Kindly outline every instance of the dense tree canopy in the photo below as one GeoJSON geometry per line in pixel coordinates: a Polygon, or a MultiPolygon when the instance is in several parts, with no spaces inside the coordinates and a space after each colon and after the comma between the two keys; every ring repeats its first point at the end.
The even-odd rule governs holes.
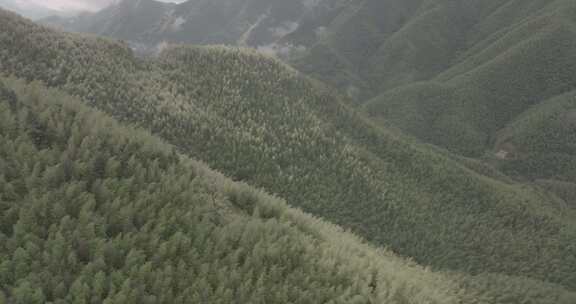
{"type": "Polygon", "coordinates": [[[367,76],[380,95],[368,101],[365,105],[367,112],[385,125],[392,125],[423,140],[446,148],[460,154],[483,159],[496,165],[511,176],[523,180],[533,181],[544,179],[574,183],[573,163],[576,156],[575,150],[565,147],[560,150],[557,142],[574,143],[574,131],[569,118],[550,114],[553,100],[563,99],[576,89],[576,41],[574,33],[574,14],[576,7],[575,2],[562,0],[492,1],[468,0],[460,1],[420,1],[437,3],[417,12],[406,25],[385,41],[367,68],[374,67],[375,71],[367,76]],[[550,119],[527,119],[539,115],[550,119]]]}
{"type": "MultiPolygon", "coordinates": [[[[134,57],[126,45],[108,39],[60,33],[31,23],[6,12],[0,13],[0,67],[0,71],[29,80],[40,80],[50,87],[57,87],[122,122],[135,124],[172,144],[178,153],[198,159],[234,178],[277,194],[286,199],[288,203],[350,229],[377,245],[383,245],[404,256],[408,256],[425,265],[473,274],[490,272],[507,275],[512,289],[521,291],[542,281],[558,284],[557,291],[548,294],[562,294],[562,288],[576,289],[576,248],[572,245],[576,232],[574,211],[539,189],[516,183],[489,167],[416,142],[412,139],[375,125],[353,110],[346,99],[273,59],[246,50],[217,47],[171,47],[154,60],[134,57]]],[[[100,158],[97,172],[105,171],[108,163],[100,158]]],[[[469,286],[495,287],[481,280],[469,286]]]]}
{"type": "Polygon", "coordinates": [[[385,303],[455,303],[461,295],[455,283],[445,275],[435,274],[386,252],[365,245],[357,238],[336,227],[289,208],[280,200],[243,184],[236,183],[177,153],[174,148],[143,132],[119,126],[115,121],[80,104],[77,100],[55,90],[48,90],[37,84],[28,85],[12,80],[0,80],[0,265],[0,302],[24,304],[43,303],[385,303]]]}

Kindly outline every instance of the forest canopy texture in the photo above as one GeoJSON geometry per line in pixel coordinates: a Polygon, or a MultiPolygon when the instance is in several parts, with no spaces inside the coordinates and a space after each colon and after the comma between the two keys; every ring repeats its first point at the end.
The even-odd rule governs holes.
{"type": "MultiPolygon", "coordinates": [[[[64,33],[32,22],[0,9],[0,172],[0,303],[462,303],[575,303],[576,283],[576,211],[571,204],[570,130],[561,122],[570,121],[571,93],[551,98],[515,118],[505,131],[553,163],[547,176],[531,169],[539,164],[520,157],[494,162],[424,143],[384,116],[392,108],[382,104],[396,102],[404,109],[406,95],[419,102],[437,94],[451,94],[444,85],[429,81],[390,88],[363,107],[340,92],[273,58],[248,49],[217,46],[170,45],[156,57],[137,57],[126,42],[89,35],[64,33]]],[[[461,8],[450,1],[439,1],[439,12],[446,2],[450,12],[461,8]]],[[[416,6],[416,0],[405,3],[434,11],[435,6],[416,6]]],[[[350,8],[351,3],[340,0],[339,8],[350,8]]]]}

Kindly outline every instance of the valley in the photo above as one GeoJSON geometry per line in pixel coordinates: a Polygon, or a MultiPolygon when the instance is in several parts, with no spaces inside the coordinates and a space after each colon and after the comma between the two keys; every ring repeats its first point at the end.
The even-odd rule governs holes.
{"type": "Polygon", "coordinates": [[[191,0],[180,4],[125,0],[97,12],[74,18],[47,18],[38,24],[0,8],[0,97],[2,148],[0,170],[0,255],[0,281],[9,288],[0,291],[0,302],[43,303],[81,303],[71,290],[94,303],[168,303],[282,303],[573,303],[576,298],[576,160],[575,79],[572,13],[576,7],[569,1],[403,1],[341,0],[299,1],[227,0],[209,1],[191,0]],[[52,252],[41,262],[27,268],[15,267],[42,252],[52,252]],[[57,250],[70,252],[65,264],[56,264],[57,250]],[[111,281],[97,295],[87,293],[104,280],[111,281]],[[58,277],[52,283],[33,273],[58,277]],[[175,284],[176,268],[183,283],[175,284]]]}

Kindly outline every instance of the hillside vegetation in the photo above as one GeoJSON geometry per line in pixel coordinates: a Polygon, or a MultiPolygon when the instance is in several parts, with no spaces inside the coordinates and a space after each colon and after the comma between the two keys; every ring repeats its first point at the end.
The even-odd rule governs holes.
{"type": "Polygon", "coordinates": [[[556,119],[540,120],[540,125],[521,124],[529,130],[510,133],[509,129],[518,127],[516,120],[529,115],[540,115],[535,111],[545,108],[548,100],[558,98],[576,89],[576,48],[574,14],[576,7],[575,1],[557,0],[462,0],[402,0],[324,0],[302,21],[297,29],[281,40],[288,45],[295,45],[307,50],[289,61],[297,69],[331,84],[365,105],[365,111],[381,125],[395,127],[420,139],[465,156],[479,158],[492,164],[517,179],[534,182],[544,179],[560,183],[575,183],[570,164],[565,168],[561,164],[572,163],[576,155],[572,149],[558,150],[556,141],[573,142],[574,130],[569,123],[558,123],[556,119]],[[534,132],[548,132],[553,129],[559,131],[553,136],[534,135],[540,149],[522,139],[534,132]]]}
{"type": "MultiPolygon", "coordinates": [[[[369,240],[426,265],[476,274],[490,272],[547,281],[569,289],[576,288],[576,250],[572,241],[575,235],[574,211],[537,189],[514,183],[496,174],[483,175],[479,172],[494,172],[483,166],[466,166],[445,152],[423,145],[374,125],[352,110],[345,99],[278,62],[250,51],[217,47],[176,47],[168,49],[156,59],[137,59],[126,45],[101,38],[60,33],[34,24],[7,12],[0,12],[0,44],[7,46],[0,50],[0,71],[29,80],[39,80],[51,87],[57,87],[123,122],[129,122],[148,130],[175,146],[180,153],[199,159],[230,176],[284,197],[288,203],[350,229],[369,240]]],[[[519,278],[516,284],[524,288],[530,284],[519,278]]]]}
{"type": "MultiPolygon", "coordinates": [[[[161,50],[166,42],[181,42],[201,44],[219,43],[254,47],[285,59],[299,71],[324,81],[365,106],[366,113],[381,125],[394,127],[419,139],[448,149],[452,152],[486,161],[516,179],[531,182],[549,180],[557,184],[576,183],[571,173],[560,165],[576,157],[573,151],[551,149],[532,150],[533,146],[507,132],[518,118],[535,106],[576,89],[576,47],[574,19],[576,4],[570,0],[308,0],[277,1],[245,0],[238,1],[222,0],[213,1],[189,0],[177,5],[148,0],[144,1],[123,0],[101,12],[82,16],[73,20],[45,20],[49,23],[60,23],[65,29],[99,34],[128,40],[135,49],[153,52],[161,50]]],[[[560,140],[569,142],[574,131],[564,126],[560,140]]],[[[541,146],[556,146],[546,138],[539,137],[541,146]]],[[[553,129],[559,126],[544,124],[543,129],[553,129]]]]}
{"type": "MultiPolygon", "coordinates": [[[[310,51],[293,64],[330,83],[337,84],[329,78],[338,76],[323,70],[328,62],[332,62],[333,72],[339,72],[341,85],[354,86],[359,84],[366,87],[368,97],[397,87],[434,79],[441,75],[453,77],[476,68],[495,59],[525,41],[551,34],[555,30],[570,29],[570,24],[560,19],[556,20],[555,15],[564,15],[568,20],[573,3],[563,0],[546,1],[542,0],[465,0],[461,1],[445,0],[357,0],[324,0],[319,3],[316,10],[302,22],[297,30],[287,35],[282,41],[304,46],[310,51]],[[345,77],[353,74],[359,81],[345,77]]],[[[534,63],[550,61],[551,57],[538,58],[534,63]]],[[[513,69],[508,75],[524,76],[513,69]]],[[[557,61],[568,60],[565,56],[558,56],[557,61]]],[[[497,83],[503,84],[505,79],[493,79],[497,83]]],[[[556,47],[564,44],[558,40],[556,47]]]]}
{"type": "MultiPolygon", "coordinates": [[[[380,45],[375,55],[368,56],[362,78],[378,96],[368,101],[365,108],[370,115],[385,125],[392,125],[423,140],[467,156],[489,159],[507,173],[525,180],[548,179],[574,183],[573,167],[561,164],[572,164],[576,153],[568,147],[559,148],[557,142],[573,143],[574,130],[568,119],[528,120],[524,117],[540,115],[550,117],[549,100],[567,99],[566,94],[576,89],[576,48],[574,14],[576,7],[573,1],[470,1],[459,2],[439,1],[433,5],[425,1],[411,18],[380,45]],[[527,136],[532,137],[533,144],[526,142],[527,136]],[[554,129],[554,136],[541,136],[550,133],[554,129]],[[519,130],[520,125],[527,130],[519,130]]],[[[336,32],[334,38],[341,38],[336,32]]]]}
{"type": "Polygon", "coordinates": [[[120,126],[112,119],[83,105],[76,99],[55,90],[49,90],[37,84],[27,85],[20,81],[0,79],[0,253],[0,303],[44,304],[48,303],[304,303],[458,303],[461,291],[447,276],[435,274],[384,251],[374,249],[341,229],[286,206],[283,201],[243,184],[235,183],[201,164],[177,153],[175,148],[144,132],[120,126]]]}

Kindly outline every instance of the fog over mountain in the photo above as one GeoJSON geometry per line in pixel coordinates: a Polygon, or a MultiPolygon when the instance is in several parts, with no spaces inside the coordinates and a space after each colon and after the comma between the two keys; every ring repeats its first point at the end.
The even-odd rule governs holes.
{"type": "Polygon", "coordinates": [[[16,0],[0,0],[0,8],[7,9],[18,13],[28,18],[37,19],[53,15],[59,15],[60,12],[50,9],[42,5],[39,5],[36,3],[25,1],[27,2],[16,0]]]}
{"type": "Polygon", "coordinates": [[[117,2],[98,12],[85,14],[80,18],[45,18],[41,22],[67,31],[92,33],[124,40],[129,42],[136,51],[148,53],[154,53],[171,43],[210,44],[219,44],[255,47],[262,51],[286,57],[302,50],[299,46],[281,42],[287,36],[297,30],[302,22],[308,22],[318,14],[322,14],[334,6],[330,1],[308,0],[295,0],[291,1],[275,0],[216,0],[212,1],[190,0],[177,3],[167,3],[154,0],[125,0],[117,2]]]}
{"type": "MultiPolygon", "coordinates": [[[[0,7],[3,8],[14,11],[29,18],[36,19],[52,16],[69,16],[77,14],[81,12],[95,12],[121,0],[0,0],[0,7]]],[[[164,2],[179,3],[185,0],[157,0],[160,2],[164,2]]]]}

